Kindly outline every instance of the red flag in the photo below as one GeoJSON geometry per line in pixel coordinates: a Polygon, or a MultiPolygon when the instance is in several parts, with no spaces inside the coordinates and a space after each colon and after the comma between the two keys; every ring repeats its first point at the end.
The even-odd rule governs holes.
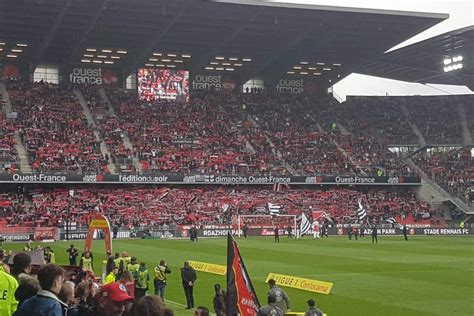
{"type": "Polygon", "coordinates": [[[258,299],[243,261],[235,241],[229,231],[228,237],[227,272],[227,296],[226,300],[227,310],[227,316],[257,316],[260,306],[258,299]]]}

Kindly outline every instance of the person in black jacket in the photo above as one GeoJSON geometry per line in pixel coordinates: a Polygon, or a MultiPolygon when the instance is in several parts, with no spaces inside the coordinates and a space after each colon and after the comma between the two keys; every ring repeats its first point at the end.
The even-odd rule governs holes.
{"type": "Polygon", "coordinates": [[[374,224],[372,228],[372,242],[373,244],[375,240],[375,243],[378,243],[377,232],[377,226],[374,224]]]}
{"type": "Polygon", "coordinates": [[[278,225],[276,226],[275,226],[274,230],[274,234],[275,242],[279,242],[278,243],[280,242],[279,237],[279,229],[278,225]]]}
{"type": "Polygon", "coordinates": [[[187,304],[187,308],[185,309],[190,309],[194,308],[194,306],[193,287],[197,278],[196,271],[189,265],[188,261],[184,262],[184,267],[180,268],[181,272],[182,283],[184,290],[186,298],[187,304]]]}
{"type": "Polygon", "coordinates": [[[404,236],[405,241],[408,241],[407,234],[407,227],[405,224],[402,229],[402,232],[404,236]]]}
{"type": "Polygon", "coordinates": [[[215,290],[215,295],[213,301],[214,308],[216,315],[217,316],[225,316],[226,314],[226,292],[221,288],[220,284],[215,284],[214,288],[215,290]]]}
{"type": "Polygon", "coordinates": [[[79,254],[78,249],[73,246],[75,245],[70,245],[70,248],[69,248],[65,251],[68,252],[69,261],[69,265],[72,266],[77,266],[77,258],[79,254]]]}
{"type": "Polygon", "coordinates": [[[244,224],[243,229],[243,234],[246,239],[248,235],[248,230],[249,228],[247,224],[244,224]]]}

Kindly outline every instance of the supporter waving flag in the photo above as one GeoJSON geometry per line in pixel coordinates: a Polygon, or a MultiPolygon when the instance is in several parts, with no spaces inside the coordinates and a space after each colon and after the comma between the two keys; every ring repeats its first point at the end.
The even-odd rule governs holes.
{"type": "Polygon", "coordinates": [[[300,227],[300,236],[302,236],[307,233],[308,233],[311,227],[311,223],[306,216],[304,212],[302,212],[302,217],[300,227]]]}
{"type": "Polygon", "coordinates": [[[227,295],[226,299],[227,311],[227,316],[257,316],[260,306],[258,299],[240,253],[237,245],[230,232],[229,231],[227,239],[228,240],[227,253],[227,295]]]}
{"type": "Polygon", "coordinates": [[[400,224],[399,224],[395,218],[393,217],[389,217],[391,218],[386,219],[386,222],[391,224],[395,226],[393,227],[397,227],[401,228],[404,226],[400,224]]]}
{"type": "Polygon", "coordinates": [[[359,207],[357,211],[357,217],[359,222],[361,222],[367,217],[367,213],[366,209],[362,206],[361,200],[359,200],[358,203],[359,207]]]}
{"type": "Polygon", "coordinates": [[[270,213],[270,215],[277,215],[281,212],[280,211],[281,206],[269,202],[268,204],[268,208],[270,213]]]}

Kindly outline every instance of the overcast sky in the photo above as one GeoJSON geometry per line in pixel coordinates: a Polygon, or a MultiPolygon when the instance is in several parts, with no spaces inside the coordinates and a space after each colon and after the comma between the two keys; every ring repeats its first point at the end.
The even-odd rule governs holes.
{"type": "MultiPolygon", "coordinates": [[[[429,0],[366,0],[362,1],[354,0],[269,0],[274,2],[278,2],[312,4],[334,6],[365,8],[428,12],[439,13],[447,13],[451,16],[448,19],[392,48],[395,49],[415,43],[449,31],[472,25],[474,25],[474,0],[447,0],[443,1],[429,0]]],[[[434,94],[442,94],[451,93],[455,94],[472,93],[467,87],[456,87],[436,85],[433,87],[420,84],[408,83],[392,80],[357,74],[352,74],[334,86],[334,91],[343,98],[347,95],[384,95],[387,93],[391,95],[434,94]]]]}

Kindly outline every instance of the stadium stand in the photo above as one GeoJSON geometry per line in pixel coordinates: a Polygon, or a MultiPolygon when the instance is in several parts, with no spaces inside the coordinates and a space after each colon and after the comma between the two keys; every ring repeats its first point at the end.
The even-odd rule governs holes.
{"type": "Polygon", "coordinates": [[[413,144],[417,144],[417,138],[408,123],[401,109],[398,101],[392,97],[348,97],[347,101],[341,104],[332,101],[329,106],[325,106],[320,115],[320,123],[326,130],[330,130],[330,124],[334,122],[343,126],[355,135],[360,136],[370,135],[373,137],[379,137],[381,141],[390,144],[401,144],[406,145],[413,144]]]}
{"type": "Polygon", "coordinates": [[[95,188],[83,187],[74,188],[73,195],[68,188],[47,189],[43,188],[32,189],[25,197],[17,194],[5,194],[1,197],[3,226],[37,227],[42,226],[61,226],[66,218],[76,222],[80,226],[86,226],[93,214],[99,212],[107,215],[113,225],[130,228],[131,227],[156,226],[167,224],[187,224],[195,221],[203,225],[227,223],[227,214],[223,209],[225,204],[231,205],[234,215],[243,215],[268,214],[267,204],[271,203],[281,206],[281,213],[297,215],[303,210],[326,211],[336,224],[350,223],[354,221],[359,199],[370,211],[370,219],[382,222],[391,217],[404,217],[412,220],[425,218],[430,219],[435,212],[428,204],[418,201],[414,192],[406,190],[391,190],[371,189],[366,192],[352,189],[331,188],[323,190],[303,189],[286,189],[279,192],[262,187],[250,188],[235,188],[214,187],[192,188],[164,187],[126,187],[95,188]]]}
{"type": "Polygon", "coordinates": [[[0,112],[0,170],[12,172],[18,169],[18,165],[19,159],[17,151],[15,147],[16,142],[14,136],[15,132],[15,128],[12,123],[11,120],[7,120],[4,114],[0,112]]]}
{"type": "Polygon", "coordinates": [[[462,134],[462,130],[459,116],[455,106],[455,104],[461,100],[458,96],[438,96],[434,97],[403,97],[400,102],[404,102],[410,113],[410,117],[418,127],[429,144],[463,144],[462,134]]]}
{"type": "Polygon", "coordinates": [[[28,158],[33,170],[40,171],[95,172],[108,172],[105,160],[100,151],[100,142],[95,138],[92,128],[88,126],[80,107],[74,98],[70,89],[43,83],[32,84],[15,82],[8,82],[7,87],[12,100],[13,111],[17,112],[18,116],[14,124],[18,130],[23,143],[28,153],[28,158]]]}
{"type": "Polygon", "coordinates": [[[204,173],[208,172],[232,174],[265,173],[270,172],[269,154],[261,151],[262,138],[255,132],[250,134],[244,132],[231,115],[223,110],[220,106],[224,100],[219,94],[209,94],[198,96],[189,104],[158,103],[152,104],[137,101],[136,96],[131,93],[127,94],[109,90],[109,96],[125,132],[127,132],[134,147],[134,154],[139,158],[144,172],[153,171],[188,174],[193,173],[204,173]],[[256,146],[248,145],[249,140],[256,146]]]}
{"type": "Polygon", "coordinates": [[[472,157],[471,148],[457,148],[446,152],[431,150],[424,152],[420,152],[411,159],[417,164],[434,180],[445,190],[451,194],[459,197],[468,202],[472,203],[473,199],[472,195],[474,174],[474,161],[472,157]]]}

